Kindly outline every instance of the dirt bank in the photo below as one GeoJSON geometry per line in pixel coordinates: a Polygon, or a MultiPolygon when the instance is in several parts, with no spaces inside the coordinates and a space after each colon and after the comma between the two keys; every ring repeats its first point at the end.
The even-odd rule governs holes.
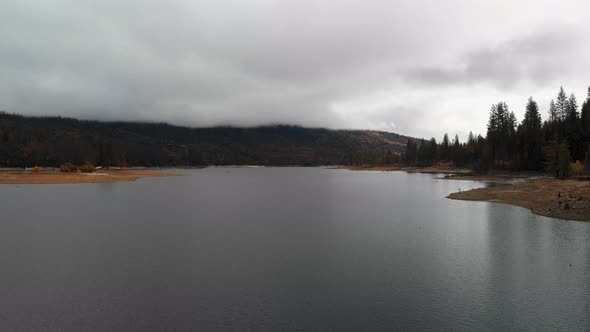
{"type": "MultiPolygon", "coordinates": [[[[510,185],[484,188],[451,194],[448,198],[457,200],[482,201],[513,205],[530,209],[533,213],[544,216],[562,219],[590,221],[590,182],[578,180],[560,180],[551,178],[539,177],[531,179],[491,177],[489,182],[496,182],[513,183],[510,185]]],[[[466,177],[471,180],[482,180],[475,177],[466,177]]]]}
{"type": "Polygon", "coordinates": [[[133,182],[140,178],[151,177],[180,176],[176,174],[165,173],[153,170],[108,170],[91,173],[72,173],[50,172],[44,172],[34,173],[29,171],[9,172],[0,173],[0,184],[61,184],[84,183],[104,183],[127,182],[133,182]]]}

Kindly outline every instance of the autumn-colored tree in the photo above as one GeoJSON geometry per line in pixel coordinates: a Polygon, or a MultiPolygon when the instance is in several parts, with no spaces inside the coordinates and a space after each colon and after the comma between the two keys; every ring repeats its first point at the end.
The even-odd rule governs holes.
{"type": "Polygon", "coordinates": [[[84,173],[91,173],[95,171],[95,166],[89,163],[87,163],[79,167],[79,170],[84,173]]]}
{"type": "Polygon", "coordinates": [[[75,165],[69,162],[66,162],[60,166],[60,172],[76,172],[78,169],[75,165]]]}
{"type": "Polygon", "coordinates": [[[582,175],[584,172],[584,167],[582,163],[578,160],[574,163],[571,163],[570,167],[572,175],[577,176],[582,175]]]}

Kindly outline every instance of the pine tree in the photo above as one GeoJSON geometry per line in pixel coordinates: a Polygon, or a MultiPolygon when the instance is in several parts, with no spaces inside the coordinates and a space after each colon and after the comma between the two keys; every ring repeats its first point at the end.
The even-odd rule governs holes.
{"type": "Polygon", "coordinates": [[[584,170],[585,174],[590,174],[590,148],[589,148],[585,155],[584,164],[584,170]]]}
{"type": "Polygon", "coordinates": [[[581,120],[582,130],[584,131],[585,137],[586,140],[590,140],[590,86],[588,89],[588,95],[586,100],[584,101],[581,112],[581,120]]]}
{"type": "Polygon", "coordinates": [[[572,93],[568,100],[567,105],[567,114],[566,119],[569,121],[577,121],[579,117],[577,100],[574,94],[572,93]]]}
{"type": "Polygon", "coordinates": [[[461,146],[458,134],[456,134],[454,139],[453,140],[452,157],[452,161],[456,163],[457,164],[461,164],[463,161],[461,155],[461,146]]]}
{"type": "Polygon", "coordinates": [[[430,141],[430,153],[432,162],[435,162],[437,158],[438,151],[438,146],[435,138],[433,136],[430,141]]]}
{"type": "Polygon", "coordinates": [[[580,160],[584,158],[584,145],[582,141],[582,133],[581,124],[578,111],[578,107],[575,95],[573,93],[568,100],[567,115],[566,120],[564,124],[564,136],[565,138],[572,157],[574,161],[580,160]]]}
{"type": "Polygon", "coordinates": [[[498,110],[501,109],[501,103],[492,105],[490,112],[489,119],[487,127],[487,141],[489,144],[489,150],[487,151],[489,155],[486,159],[490,160],[492,165],[496,159],[496,156],[498,148],[500,127],[501,117],[503,113],[503,110],[498,110]]]}
{"type": "Polygon", "coordinates": [[[412,141],[414,140],[408,140],[407,142],[405,154],[405,162],[410,165],[414,165],[416,163],[417,159],[417,155],[418,149],[417,145],[412,141]]]}
{"type": "Polygon", "coordinates": [[[497,105],[492,105],[490,112],[489,121],[488,120],[487,131],[487,138],[489,139],[493,139],[496,134],[497,134],[499,125],[498,122],[498,112],[497,105]]]}
{"type": "Polygon", "coordinates": [[[509,112],[507,126],[506,130],[509,135],[513,135],[515,133],[517,126],[518,122],[514,112],[510,111],[512,112],[509,112]]]}
{"type": "Polygon", "coordinates": [[[542,168],[542,155],[543,137],[541,129],[541,116],[540,116],[538,104],[530,97],[527,104],[524,118],[520,127],[519,126],[520,138],[521,167],[528,170],[537,170],[542,168]]]}
{"type": "Polygon", "coordinates": [[[559,92],[558,95],[556,105],[555,103],[558,119],[559,121],[563,121],[565,120],[567,116],[567,112],[569,104],[568,99],[564,91],[563,87],[561,87],[559,92]]]}
{"type": "Polygon", "coordinates": [[[448,161],[449,157],[450,147],[450,143],[448,133],[445,133],[441,144],[440,152],[441,156],[440,155],[441,160],[446,161],[448,161]]]}
{"type": "Polygon", "coordinates": [[[541,116],[540,116],[538,104],[534,101],[532,97],[530,97],[527,104],[526,109],[525,115],[522,123],[523,127],[528,130],[541,130],[541,116]]]}
{"type": "Polygon", "coordinates": [[[514,113],[509,111],[508,105],[504,102],[501,102],[492,106],[488,123],[488,128],[487,139],[489,146],[487,159],[494,161],[499,161],[502,165],[506,165],[513,156],[515,148],[513,142],[515,136],[517,123],[516,117],[514,113]]]}
{"type": "Polygon", "coordinates": [[[422,138],[418,147],[417,162],[417,164],[421,166],[425,166],[431,164],[430,155],[430,148],[426,141],[422,138]]]}
{"type": "Polygon", "coordinates": [[[552,99],[550,103],[549,112],[549,122],[553,123],[557,122],[559,118],[557,108],[554,100],[552,99]]]}
{"type": "Polygon", "coordinates": [[[469,132],[468,141],[468,145],[470,146],[474,146],[476,142],[475,139],[474,135],[472,131],[469,132]]]}
{"type": "Polygon", "coordinates": [[[448,148],[450,145],[448,134],[449,133],[445,133],[443,139],[442,144],[443,146],[448,148]]]}
{"type": "Polygon", "coordinates": [[[564,178],[569,176],[570,174],[570,166],[571,158],[569,150],[566,144],[561,144],[559,145],[557,165],[558,171],[558,175],[560,178],[564,178]]]}

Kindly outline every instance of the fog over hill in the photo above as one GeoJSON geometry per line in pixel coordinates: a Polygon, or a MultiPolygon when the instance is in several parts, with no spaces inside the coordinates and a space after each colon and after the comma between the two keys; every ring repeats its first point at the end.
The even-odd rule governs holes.
{"type": "Polygon", "coordinates": [[[381,162],[391,163],[399,159],[399,153],[403,151],[409,138],[394,133],[364,130],[333,130],[282,125],[244,128],[231,127],[192,128],[175,126],[163,123],[81,121],[76,119],[56,117],[26,117],[19,115],[0,113],[0,166],[58,166],[66,162],[80,164],[88,162],[98,165],[125,166],[193,166],[216,165],[300,165],[304,166],[325,165],[344,165],[381,162]]]}
{"type": "Polygon", "coordinates": [[[27,115],[57,115],[86,119],[117,121],[159,121],[186,126],[214,126],[219,125],[254,126],[281,123],[311,127],[384,130],[419,137],[440,139],[446,131],[465,140],[470,130],[483,135],[490,106],[502,99],[522,120],[528,96],[534,96],[545,119],[550,99],[560,85],[580,96],[585,94],[590,74],[590,26],[588,22],[589,2],[580,0],[510,0],[476,1],[454,0],[441,1],[421,0],[329,0],[317,1],[285,0],[171,0],[167,1],[133,0],[70,1],[8,0],[0,3],[0,109],[27,115]]]}

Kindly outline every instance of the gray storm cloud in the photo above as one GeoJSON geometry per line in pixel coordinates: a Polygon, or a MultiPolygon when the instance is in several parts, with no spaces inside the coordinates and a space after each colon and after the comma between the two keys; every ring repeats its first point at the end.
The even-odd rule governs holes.
{"type": "Polygon", "coordinates": [[[513,89],[520,83],[527,80],[536,85],[554,84],[566,76],[585,75],[584,68],[576,67],[575,64],[581,64],[590,57],[589,50],[581,41],[585,39],[582,31],[561,26],[538,31],[534,34],[507,41],[499,45],[475,50],[457,59],[455,66],[447,66],[443,65],[409,70],[406,75],[408,80],[416,83],[441,85],[464,84],[470,84],[486,82],[508,89],[513,89]]]}
{"type": "Polygon", "coordinates": [[[482,131],[490,104],[504,99],[518,112],[530,94],[545,104],[562,84],[581,96],[590,82],[587,62],[590,44],[586,14],[590,6],[582,1],[444,1],[354,1],[350,0],[298,1],[253,0],[249,1],[130,1],[7,0],[0,3],[0,109],[24,114],[73,116],[87,119],[164,121],[176,124],[195,126],[226,124],[245,126],[278,123],[297,124],[316,127],[374,129],[388,130],[416,136],[439,137],[446,131],[463,135],[469,130],[482,131]]]}

